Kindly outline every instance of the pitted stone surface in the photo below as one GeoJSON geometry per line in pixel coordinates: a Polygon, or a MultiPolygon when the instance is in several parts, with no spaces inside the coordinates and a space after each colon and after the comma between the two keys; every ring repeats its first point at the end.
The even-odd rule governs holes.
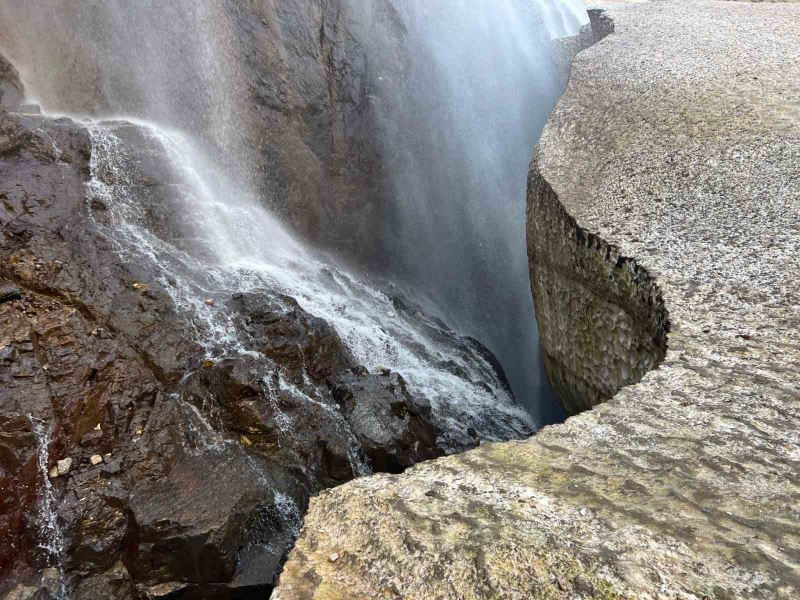
{"type": "MultiPolygon", "coordinates": [[[[665,1],[607,5],[617,31],[576,58],[568,88],[544,133],[533,175],[541,174],[578,226],[649,272],[663,297],[671,325],[664,362],[608,401],[524,442],[487,445],[464,454],[421,464],[401,475],[362,478],[314,498],[302,535],[285,568],[275,597],[285,600],[300,598],[797,598],[800,591],[800,237],[800,5],[665,1]]],[[[597,253],[599,273],[606,255],[597,253]]]]}

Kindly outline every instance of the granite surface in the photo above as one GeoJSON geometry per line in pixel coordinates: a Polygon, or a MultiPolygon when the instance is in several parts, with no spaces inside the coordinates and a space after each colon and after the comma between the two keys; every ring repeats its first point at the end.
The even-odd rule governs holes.
{"type": "MultiPolygon", "coordinates": [[[[522,442],[489,444],[467,453],[424,463],[396,476],[383,475],[359,479],[314,498],[302,534],[285,567],[274,598],[358,599],[366,598],[800,598],[800,148],[800,5],[676,0],[606,5],[616,31],[576,57],[567,91],[550,119],[532,166],[531,187],[528,203],[564,213],[561,242],[552,245],[554,255],[582,242],[576,231],[587,233],[607,252],[596,252],[596,273],[612,274],[620,256],[650,277],[670,319],[666,353],[661,364],[608,400],[522,442]]],[[[635,299],[618,301],[626,314],[635,299]]],[[[609,331],[605,319],[596,328],[609,331]]]]}

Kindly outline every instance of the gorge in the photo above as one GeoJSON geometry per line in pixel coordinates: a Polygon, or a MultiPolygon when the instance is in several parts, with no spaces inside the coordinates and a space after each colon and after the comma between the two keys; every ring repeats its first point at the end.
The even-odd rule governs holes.
{"type": "Polygon", "coordinates": [[[543,380],[538,353],[525,243],[524,186],[529,153],[563,84],[564,56],[551,39],[574,35],[588,18],[578,3],[516,0],[430,3],[370,0],[131,3],[10,0],[0,5],[0,343],[0,526],[0,593],[10,598],[251,598],[269,594],[312,494],[374,471],[398,473],[420,461],[466,450],[482,442],[520,439],[563,416],[543,380]]]}
{"type": "Polygon", "coordinates": [[[609,2],[591,11],[594,43],[575,56],[565,92],[548,120],[530,167],[528,191],[528,239],[537,312],[549,379],[573,416],[522,441],[486,444],[464,453],[424,462],[398,475],[375,474],[323,492],[312,500],[302,533],[285,564],[274,600],[398,598],[426,600],[458,598],[637,599],[791,599],[800,594],[800,433],[800,322],[798,288],[800,259],[800,63],[798,59],[800,4],[668,0],[651,2],[609,2]]]}

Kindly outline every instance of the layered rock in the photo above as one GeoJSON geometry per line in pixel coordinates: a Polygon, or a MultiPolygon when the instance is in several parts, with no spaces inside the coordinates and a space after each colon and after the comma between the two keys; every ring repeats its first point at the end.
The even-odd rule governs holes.
{"type": "MultiPolygon", "coordinates": [[[[545,371],[554,393],[568,414],[576,414],[611,398],[621,387],[638,382],[642,376],[662,361],[665,353],[669,322],[661,292],[650,273],[633,258],[623,255],[620,248],[581,226],[565,208],[541,170],[542,152],[537,149],[529,171],[527,214],[527,236],[531,284],[537,316],[545,371]]],[[[590,28],[577,36],[560,42],[561,49],[568,57],[603,39],[614,30],[613,22],[602,10],[590,9],[590,28]]],[[[568,73],[570,61],[562,60],[568,73]]]]}
{"type": "Polygon", "coordinates": [[[618,247],[580,226],[564,208],[557,195],[541,173],[538,152],[533,161],[529,179],[528,232],[531,280],[537,314],[545,368],[552,389],[568,414],[576,414],[611,398],[621,387],[635,383],[662,360],[666,351],[669,321],[660,290],[651,274],[634,259],[623,255],[618,247]]]}
{"type": "Polygon", "coordinates": [[[800,451],[797,374],[800,364],[796,283],[792,275],[799,272],[800,140],[797,5],[676,1],[651,3],[614,3],[606,12],[616,32],[577,56],[566,92],[551,117],[532,165],[529,195],[529,227],[534,288],[551,378],[569,409],[583,412],[522,442],[489,444],[463,454],[424,463],[398,476],[380,475],[352,482],[313,498],[302,534],[283,571],[275,598],[750,598],[792,598],[800,594],[798,518],[800,451]]]}

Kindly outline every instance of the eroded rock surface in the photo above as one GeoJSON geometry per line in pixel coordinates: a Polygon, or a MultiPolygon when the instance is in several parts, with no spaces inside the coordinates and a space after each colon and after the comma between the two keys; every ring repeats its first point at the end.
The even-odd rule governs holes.
{"type": "Polygon", "coordinates": [[[350,483],[313,498],[301,536],[286,565],[274,597],[282,599],[405,598],[793,598],[800,594],[800,433],[800,351],[797,276],[800,271],[800,117],[798,5],[668,1],[608,5],[615,32],[577,56],[567,89],[546,129],[532,167],[529,203],[537,312],[555,386],[575,412],[592,406],[629,382],[613,398],[523,442],[489,444],[461,455],[424,463],[398,476],[379,475],[350,483]],[[552,227],[546,238],[538,220],[552,227]]]}

